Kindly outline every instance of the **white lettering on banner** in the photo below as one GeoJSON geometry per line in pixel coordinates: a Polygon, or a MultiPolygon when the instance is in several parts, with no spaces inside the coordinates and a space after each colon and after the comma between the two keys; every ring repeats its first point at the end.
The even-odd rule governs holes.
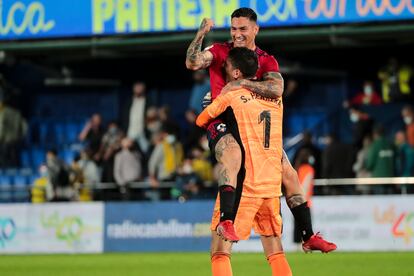
{"type": "Polygon", "coordinates": [[[32,34],[36,34],[40,32],[47,32],[54,28],[56,22],[52,20],[45,21],[46,14],[44,6],[41,2],[33,2],[26,6],[23,2],[17,2],[13,3],[9,10],[4,12],[3,9],[3,2],[4,1],[0,0],[0,35],[7,35],[11,33],[16,35],[20,35],[28,30],[32,34]],[[19,16],[23,18],[20,23],[16,21],[19,16]],[[3,13],[7,15],[4,22],[3,13]]]}
{"type": "Polygon", "coordinates": [[[175,219],[171,219],[167,222],[163,222],[162,220],[159,220],[155,223],[134,223],[129,220],[125,220],[120,224],[108,224],[107,229],[107,234],[109,238],[118,239],[143,238],[175,238],[203,236],[210,236],[207,232],[202,230],[205,225],[203,224],[181,223],[175,219]]]}

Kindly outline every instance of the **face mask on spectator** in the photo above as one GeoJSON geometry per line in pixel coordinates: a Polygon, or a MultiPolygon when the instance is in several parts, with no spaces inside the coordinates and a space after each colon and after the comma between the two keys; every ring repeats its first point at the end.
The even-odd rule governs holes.
{"type": "Polygon", "coordinates": [[[160,124],[158,121],[156,121],[152,123],[148,123],[147,125],[147,129],[151,132],[157,132],[155,131],[159,130],[160,124]]]}
{"type": "Polygon", "coordinates": [[[117,133],[117,128],[116,127],[112,127],[109,129],[109,133],[112,134],[112,135],[117,133]]]}
{"type": "Polygon", "coordinates": [[[46,166],[41,166],[39,170],[40,176],[43,177],[48,177],[48,170],[46,166]]]}
{"type": "Polygon", "coordinates": [[[184,174],[188,174],[192,173],[192,166],[189,164],[185,164],[182,169],[184,174]]]}
{"type": "Polygon", "coordinates": [[[353,113],[352,114],[351,112],[350,117],[351,122],[355,123],[359,121],[359,116],[357,114],[353,113]]]}
{"type": "Polygon", "coordinates": [[[308,161],[308,162],[310,165],[314,165],[315,162],[315,158],[313,156],[309,156],[308,161]]]}
{"type": "Polygon", "coordinates": [[[165,138],[167,142],[167,143],[172,144],[176,141],[176,139],[174,135],[169,135],[165,138]]]}
{"type": "Polygon", "coordinates": [[[364,88],[364,94],[367,96],[371,96],[373,94],[373,90],[372,86],[368,85],[367,84],[364,88]]]}
{"type": "Polygon", "coordinates": [[[403,119],[406,125],[407,125],[411,124],[413,120],[412,117],[405,116],[403,119]]]}

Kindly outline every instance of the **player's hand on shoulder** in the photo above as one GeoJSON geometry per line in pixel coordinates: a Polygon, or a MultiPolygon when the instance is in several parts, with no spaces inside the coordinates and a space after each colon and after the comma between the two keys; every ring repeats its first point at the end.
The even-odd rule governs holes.
{"type": "Polygon", "coordinates": [[[209,105],[211,104],[212,100],[211,96],[211,92],[210,91],[206,93],[203,99],[202,104],[202,108],[204,109],[209,105]]]}
{"type": "Polygon", "coordinates": [[[199,29],[199,33],[200,33],[204,35],[208,33],[214,25],[214,23],[212,19],[208,18],[204,18],[201,23],[199,29]]]}

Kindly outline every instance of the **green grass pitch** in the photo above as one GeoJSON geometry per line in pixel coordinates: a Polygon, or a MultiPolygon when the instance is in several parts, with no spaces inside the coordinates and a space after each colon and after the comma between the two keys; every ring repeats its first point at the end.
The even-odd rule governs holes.
{"type": "MultiPolygon", "coordinates": [[[[0,255],[0,272],[2,276],[25,275],[58,275],[130,275],[149,276],[164,275],[197,276],[210,275],[209,253],[125,253],[127,254],[67,255],[0,255]]],[[[345,275],[349,276],[382,275],[414,275],[414,251],[405,253],[335,253],[325,254],[315,253],[311,254],[297,253],[286,253],[294,275],[318,276],[329,275],[345,275]]],[[[250,253],[234,253],[232,258],[233,274],[237,276],[271,275],[270,269],[262,254],[250,253]]]]}

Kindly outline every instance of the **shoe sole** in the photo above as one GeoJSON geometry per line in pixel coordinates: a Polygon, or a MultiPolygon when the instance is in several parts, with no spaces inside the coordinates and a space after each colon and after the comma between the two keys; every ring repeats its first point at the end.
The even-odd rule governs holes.
{"type": "Polygon", "coordinates": [[[303,251],[306,253],[312,253],[314,251],[321,251],[321,253],[328,253],[336,250],[338,248],[335,248],[331,250],[327,251],[323,251],[319,249],[313,250],[307,247],[302,246],[303,251]]]}
{"type": "Polygon", "coordinates": [[[227,241],[232,243],[236,243],[240,240],[232,240],[228,239],[224,236],[222,232],[222,228],[220,228],[218,227],[216,231],[219,236],[225,241],[227,241]]]}

